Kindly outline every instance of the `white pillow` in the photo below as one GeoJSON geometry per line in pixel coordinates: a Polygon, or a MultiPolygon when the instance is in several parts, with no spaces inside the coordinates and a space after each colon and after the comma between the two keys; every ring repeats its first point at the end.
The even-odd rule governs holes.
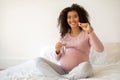
{"type": "Polygon", "coordinates": [[[104,51],[101,53],[97,52],[93,49],[91,49],[90,58],[91,63],[94,64],[98,64],[96,65],[100,64],[99,65],[103,64],[101,65],[106,64],[113,64],[118,62],[119,64],[120,60],[120,42],[110,42],[108,43],[103,43],[104,47],[104,51]]]}
{"type": "Polygon", "coordinates": [[[40,50],[40,57],[42,57],[48,60],[57,64],[59,64],[59,63],[55,58],[55,53],[56,55],[55,50],[55,46],[51,45],[47,45],[49,46],[43,46],[40,50]]]}
{"type": "Polygon", "coordinates": [[[92,48],[91,47],[90,56],[90,61],[92,65],[104,65],[105,64],[106,52],[105,51],[101,52],[98,52],[92,48]]]}
{"type": "Polygon", "coordinates": [[[120,62],[120,42],[115,42],[117,43],[113,42],[115,43],[106,43],[104,44],[106,51],[106,62],[107,64],[111,64],[115,63],[120,62]]]}

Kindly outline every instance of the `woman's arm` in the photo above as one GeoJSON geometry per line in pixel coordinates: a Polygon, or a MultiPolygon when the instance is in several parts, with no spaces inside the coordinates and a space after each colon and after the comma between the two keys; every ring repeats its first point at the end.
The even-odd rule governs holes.
{"type": "Polygon", "coordinates": [[[90,43],[93,48],[97,51],[100,52],[104,51],[104,46],[103,45],[94,32],[93,30],[89,35],[88,33],[89,37],[90,43]]]}

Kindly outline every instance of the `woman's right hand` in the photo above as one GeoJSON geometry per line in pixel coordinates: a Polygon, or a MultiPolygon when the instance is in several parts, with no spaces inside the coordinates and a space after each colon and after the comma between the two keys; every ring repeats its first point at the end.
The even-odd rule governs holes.
{"type": "Polygon", "coordinates": [[[57,42],[55,46],[57,53],[59,53],[61,48],[62,48],[63,44],[61,42],[57,42]]]}

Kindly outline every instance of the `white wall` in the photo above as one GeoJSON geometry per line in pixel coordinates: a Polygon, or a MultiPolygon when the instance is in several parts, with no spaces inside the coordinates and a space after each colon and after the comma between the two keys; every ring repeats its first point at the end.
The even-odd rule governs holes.
{"type": "Polygon", "coordinates": [[[0,68],[4,68],[16,65],[25,61],[39,56],[40,47],[48,45],[54,45],[57,41],[59,36],[59,32],[57,28],[57,19],[61,10],[67,6],[71,6],[72,3],[77,3],[85,7],[89,13],[91,18],[91,23],[96,33],[103,42],[120,42],[120,35],[119,37],[120,31],[120,14],[119,6],[120,1],[118,0],[69,0],[71,1],[65,0],[0,0],[0,68]]]}

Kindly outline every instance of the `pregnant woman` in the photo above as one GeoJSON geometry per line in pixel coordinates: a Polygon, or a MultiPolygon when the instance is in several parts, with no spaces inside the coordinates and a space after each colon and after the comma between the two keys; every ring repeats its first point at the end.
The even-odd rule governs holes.
{"type": "Polygon", "coordinates": [[[96,51],[101,52],[104,50],[103,44],[101,42],[96,35],[92,27],[91,26],[90,22],[88,18],[89,18],[88,12],[81,6],[77,4],[72,4],[72,6],[71,7],[67,7],[62,10],[58,19],[58,26],[60,30],[60,41],[57,42],[55,46],[56,51],[56,58],[60,63],[60,65],[57,65],[49,61],[42,58],[41,57],[41,62],[47,65],[48,65],[48,67],[46,71],[43,70],[43,74],[52,76],[57,75],[64,75],[65,77],[73,80],[74,79],[81,78],[85,78],[89,77],[93,75],[92,68],[92,67],[89,60],[90,48],[93,47],[96,51]],[[47,72],[47,70],[51,70],[52,71],[51,75],[50,72],[47,72]]]}

